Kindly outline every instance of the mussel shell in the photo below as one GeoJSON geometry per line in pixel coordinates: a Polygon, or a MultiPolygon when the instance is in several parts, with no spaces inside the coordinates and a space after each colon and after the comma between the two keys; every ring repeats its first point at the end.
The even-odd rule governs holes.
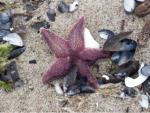
{"type": "Polygon", "coordinates": [[[42,21],[33,23],[31,26],[33,28],[37,30],[38,30],[42,27],[46,28],[50,28],[50,24],[45,20],[42,21]]]}
{"type": "Polygon", "coordinates": [[[15,87],[21,87],[23,84],[24,83],[23,80],[19,79],[19,80],[15,82],[15,87]]]}
{"type": "Polygon", "coordinates": [[[62,13],[68,13],[69,11],[69,6],[67,6],[63,1],[59,1],[61,2],[58,2],[58,10],[62,13]]]}
{"type": "Polygon", "coordinates": [[[87,85],[83,85],[82,87],[81,85],[81,93],[94,93],[95,91],[96,90],[92,87],[87,85]]]}
{"type": "Polygon", "coordinates": [[[49,9],[47,13],[47,15],[49,19],[49,20],[54,21],[55,21],[55,19],[56,13],[54,9],[49,9]]]}
{"type": "Polygon", "coordinates": [[[11,33],[3,37],[3,40],[6,41],[11,44],[17,46],[23,46],[23,42],[20,36],[16,33],[11,33]]]}
{"type": "Polygon", "coordinates": [[[121,42],[116,43],[116,47],[117,45],[120,49],[120,51],[128,51],[135,50],[137,45],[137,42],[133,40],[129,39],[124,39],[120,41],[121,42]],[[121,46],[120,47],[120,45],[121,45],[121,46]]]}
{"type": "Polygon", "coordinates": [[[122,48],[124,43],[122,43],[124,42],[120,43],[121,40],[125,39],[129,38],[127,37],[133,32],[131,31],[127,32],[124,32],[114,36],[114,37],[107,40],[106,41],[104,44],[103,49],[105,51],[120,51],[120,48],[122,48]]]}
{"type": "Polygon", "coordinates": [[[122,79],[123,81],[125,77],[130,76],[131,76],[137,72],[138,72],[139,68],[139,66],[140,66],[138,61],[132,61],[130,62],[126,65],[120,66],[120,68],[116,70],[118,70],[118,72],[115,72],[113,75],[118,79],[122,79]]]}
{"type": "Polygon", "coordinates": [[[150,78],[148,78],[142,85],[142,87],[143,91],[149,94],[150,96],[150,78]]]}
{"type": "Polygon", "coordinates": [[[136,4],[135,0],[124,0],[124,11],[128,14],[130,14],[134,12],[136,4]]]}
{"type": "Polygon", "coordinates": [[[8,22],[9,23],[1,24],[0,25],[0,30],[6,30],[10,31],[10,29],[12,25],[12,23],[8,22]]]}
{"type": "Polygon", "coordinates": [[[101,29],[103,30],[98,31],[101,38],[105,39],[106,40],[111,38],[114,37],[115,34],[110,30],[106,29],[101,29]]]}
{"type": "Polygon", "coordinates": [[[72,96],[76,95],[80,93],[80,85],[74,85],[70,87],[68,92],[65,94],[68,96],[72,96]]]}
{"type": "Polygon", "coordinates": [[[112,62],[113,62],[120,66],[130,61],[133,57],[135,53],[135,50],[131,51],[120,51],[113,54],[111,58],[112,62]]]}
{"type": "Polygon", "coordinates": [[[147,66],[142,67],[141,72],[144,76],[150,76],[150,65],[145,65],[147,66]]]}
{"type": "Polygon", "coordinates": [[[0,80],[5,82],[9,82],[10,80],[9,76],[8,78],[4,73],[1,73],[0,76],[0,80]]]}
{"type": "Polygon", "coordinates": [[[15,61],[11,62],[7,67],[7,73],[10,74],[14,83],[20,79],[19,74],[17,70],[16,63],[15,61]]]}
{"type": "Polygon", "coordinates": [[[63,88],[65,93],[68,89],[68,88],[74,84],[75,84],[76,79],[77,75],[77,71],[78,69],[76,65],[72,66],[73,67],[69,70],[68,74],[64,77],[64,83],[63,88]]]}
{"type": "Polygon", "coordinates": [[[12,19],[7,13],[4,13],[0,14],[0,22],[3,24],[7,24],[5,23],[11,22],[12,24],[12,19]]]}
{"type": "Polygon", "coordinates": [[[135,8],[135,14],[140,17],[145,16],[150,13],[150,1],[147,1],[141,4],[135,8]]]}
{"type": "Polygon", "coordinates": [[[17,57],[21,55],[26,49],[26,46],[22,46],[24,47],[20,47],[11,51],[9,55],[8,59],[12,59],[17,57]]]}
{"type": "Polygon", "coordinates": [[[11,33],[9,32],[11,31],[4,30],[0,30],[0,40],[3,40],[3,37],[11,33]]]}
{"type": "Polygon", "coordinates": [[[127,95],[131,97],[135,97],[136,93],[136,90],[132,88],[129,87],[125,87],[125,89],[124,87],[122,91],[127,95]]]}

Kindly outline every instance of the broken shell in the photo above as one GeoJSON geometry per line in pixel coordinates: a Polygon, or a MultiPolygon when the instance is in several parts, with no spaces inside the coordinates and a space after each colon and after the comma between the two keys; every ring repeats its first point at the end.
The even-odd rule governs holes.
{"type": "Polygon", "coordinates": [[[150,20],[148,20],[142,29],[142,30],[138,37],[137,42],[141,45],[143,46],[146,45],[147,42],[150,36],[150,20]]]}
{"type": "Polygon", "coordinates": [[[75,84],[76,79],[77,75],[77,71],[78,69],[76,65],[74,65],[69,71],[67,75],[64,77],[64,81],[63,88],[64,92],[67,92],[68,88],[74,84],[75,84]]]}
{"type": "Polygon", "coordinates": [[[150,78],[149,78],[142,84],[142,88],[144,92],[149,94],[150,96],[150,78]]]}
{"type": "Polygon", "coordinates": [[[135,97],[136,93],[135,89],[127,87],[126,87],[122,89],[122,92],[124,92],[124,94],[130,96],[131,97],[135,97]]]}
{"type": "Polygon", "coordinates": [[[63,91],[59,83],[55,83],[55,91],[58,93],[56,94],[63,95],[63,91]]]}
{"type": "Polygon", "coordinates": [[[141,4],[135,8],[135,14],[140,17],[143,16],[145,16],[150,13],[150,1],[147,1],[141,4]]]}
{"type": "Polygon", "coordinates": [[[16,33],[22,35],[20,34],[25,34],[26,32],[26,27],[23,25],[19,25],[21,26],[16,26],[18,27],[14,26],[11,30],[10,28],[11,32],[16,33]]]}
{"type": "Polygon", "coordinates": [[[24,83],[23,80],[19,79],[19,80],[15,82],[15,87],[21,87],[23,84],[24,83]]]}
{"type": "Polygon", "coordinates": [[[47,13],[47,15],[49,19],[49,20],[54,21],[55,21],[55,19],[56,13],[54,9],[49,9],[47,13]]]}
{"type": "Polygon", "coordinates": [[[121,42],[123,39],[127,39],[128,37],[132,32],[133,31],[128,31],[130,32],[124,32],[114,36],[113,38],[107,39],[105,43],[104,42],[103,50],[106,51],[120,51],[120,49],[121,47],[122,49],[121,50],[125,48],[122,47],[126,44],[126,41],[124,42],[125,41],[121,42]]]}
{"type": "Polygon", "coordinates": [[[11,51],[9,55],[8,59],[12,59],[17,57],[21,55],[26,49],[26,46],[25,46],[18,48],[11,51]]]}
{"type": "Polygon", "coordinates": [[[111,38],[114,37],[114,33],[111,31],[107,29],[103,29],[99,31],[98,31],[101,38],[105,39],[106,40],[111,38]]]}
{"type": "Polygon", "coordinates": [[[81,93],[94,93],[95,91],[96,90],[92,87],[87,85],[83,85],[82,87],[81,85],[81,93]]]}
{"type": "Polygon", "coordinates": [[[20,80],[19,74],[17,70],[16,63],[15,61],[11,62],[7,67],[7,72],[10,76],[11,74],[11,77],[14,83],[19,80],[20,80]]]}
{"type": "Polygon", "coordinates": [[[124,9],[127,14],[129,14],[133,13],[135,8],[136,4],[135,0],[124,0],[124,9]]]}
{"type": "Polygon", "coordinates": [[[16,33],[11,33],[3,37],[3,40],[8,42],[13,45],[19,46],[23,46],[23,43],[21,37],[16,33]]]}
{"type": "Polygon", "coordinates": [[[139,69],[139,62],[137,61],[133,61],[135,62],[129,62],[128,65],[126,65],[120,69],[119,70],[117,73],[116,71],[114,75],[117,79],[121,79],[124,80],[125,77],[131,76],[136,73],[139,69]]]}
{"type": "Polygon", "coordinates": [[[125,80],[125,85],[128,87],[133,87],[137,86],[141,84],[148,79],[148,76],[146,76],[141,73],[141,69],[144,67],[144,63],[142,63],[140,68],[138,72],[139,76],[138,77],[134,79],[130,77],[126,77],[125,80]]]}
{"type": "Polygon", "coordinates": [[[74,85],[70,87],[69,90],[65,95],[68,96],[72,96],[76,95],[80,93],[80,86],[78,85],[74,85]]]}
{"type": "Polygon", "coordinates": [[[59,1],[61,2],[58,2],[58,10],[62,13],[68,13],[69,11],[69,6],[67,6],[63,1],[59,1]]]}
{"type": "Polygon", "coordinates": [[[149,99],[147,95],[141,95],[141,99],[143,100],[139,101],[139,103],[143,108],[148,109],[149,103],[149,99]]]}
{"type": "Polygon", "coordinates": [[[37,30],[38,30],[43,27],[46,28],[50,28],[50,24],[45,20],[40,22],[35,22],[35,23],[31,25],[31,27],[37,30]]]}
{"type": "Polygon", "coordinates": [[[100,44],[99,43],[95,41],[90,32],[86,27],[84,30],[84,44],[85,48],[99,48],[100,46],[100,44]]]}
{"type": "Polygon", "coordinates": [[[3,24],[5,24],[9,22],[12,22],[12,18],[6,13],[2,13],[1,15],[0,13],[0,22],[3,24]]]}
{"type": "Polygon", "coordinates": [[[73,3],[69,5],[69,12],[73,12],[73,11],[77,10],[78,6],[78,1],[74,1],[73,3]]]}
{"type": "Polygon", "coordinates": [[[111,58],[111,61],[115,63],[120,66],[132,60],[133,56],[134,56],[135,50],[131,51],[120,51],[113,54],[111,58]]]}
{"type": "Polygon", "coordinates": [[[145,76],[150,76],[150,65],[148,65],[144,66],[141,70],[141,73],[145,76]]]}
{"type": "Polygon", "coordinates": [[[29,64],[37,64],[37,61],[35,60],[31,60],[30,59],[29,64]]]}

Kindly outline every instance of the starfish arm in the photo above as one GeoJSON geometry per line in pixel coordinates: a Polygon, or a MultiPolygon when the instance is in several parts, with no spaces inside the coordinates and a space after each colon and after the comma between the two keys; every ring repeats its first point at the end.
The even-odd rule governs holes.
{"type": "Polygon", "coordinates": [[[71,66],[71,61],[69,57],[65,58],[60,58],[56,60],[44,74],[43,77],[42,81],[44,82],[42,83],[47,83],[47,82],[57,78],[65,76],[69,70],[69,69],[71,66]]]}
{"type": "Polygon", "coordinates": [[[97,81],[96,77],[93,76],[89,68],[88,64],[85,64],[87,63],[80,60],[79,59],[76,63],[76,64],[78,67],[79,76],[84,77],[82,76],[86,76],[88,80],[88,81],[93,87],[98,88],[99,85],[97,81]]]}
{"type": "Polygon", "coordinates": [[[84,47],[84,32],[83,34],[84,28],[84,22],[85,20],[83,16],[74,26],[70,32],[69,35],[68,39],[69,41],[69,45],[70,45],[72,50],[77,52],[81,51],[84,47]]]}
{"type": "Polygon", "coordinates": [[[79,55],[81,59],[86,60],[96,60],[100,58],[106,58],[110,57],[110,55],[105,53],[102,49],[83,49],[85,50],[81,51],[79,55]]]}
{"type": "Polygon", "coordinates": [[[43,28],[40,29],[41,33],[44,37],[47,42],[50,49],[55,55],[57,58],[62,58],[63,56],[63,58],[69,55],[69,46],[68,41],[65,40],[59,36],[52,32],[47,29],[43,28]]]}

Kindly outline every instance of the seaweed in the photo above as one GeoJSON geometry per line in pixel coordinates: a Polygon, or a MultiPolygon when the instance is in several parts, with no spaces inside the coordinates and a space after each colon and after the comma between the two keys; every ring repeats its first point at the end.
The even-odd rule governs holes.
{"type": "Polygon", "coordinates": [[[12,48],[12,45],[8,44],[10,45],[4,46],[0,45],[0,73],[4,71],[5,69],[4,65],[2,64],[8,62],[8,57],[10,52],[12,48]]]}
{"type": "Polygon", "coordinates": [[[6,91],[12,91],[13,89],[10,84],[7,83],[0,80],[0,88],[1,88],[6,91]]]}

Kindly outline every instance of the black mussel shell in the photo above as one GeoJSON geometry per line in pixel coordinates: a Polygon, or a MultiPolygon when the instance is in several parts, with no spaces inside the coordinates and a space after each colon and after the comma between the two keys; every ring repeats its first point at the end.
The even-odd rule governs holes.
{"type": "Polygon", "coordinates": [[[119,52],[120,51],[126,51],[135,50],[137,45],[136,41],[129,39],[124,39],[114,45],[115,46],[117,47],[117,45],[119,49],[120,48],[119,52]]]}
{"type": "Polygon", "coordinates": [[[9,77],[4,74],[6,73],[1,73],[0,76],[0,80],[6,82],[7,82],[11,81],[9,77]]]}
{"type": "Polygon", "coordinates": [[[19,80],[15,82],[15,87],[20,87],[24,84],[23,80],[19,79],[19,80]]]}
{"type": "Polygon", "coordinates": [[[58,10],[62,13],[68,13],[69,11],[69,6],[68,6],[62,1],[61,0],[58,4],[58,10]]]}
{"type": "Polygon", "coordinates": [[[20,47],[12,50],[9,55],[8,59],[12,59],[18,57],[19,56],[26,50],[26,46],[22,46],[24,47],[20,47]]]}
{"type": "Polygon", "coordinates": [[[0,22],[3,24],[10,23],[8,22],[12,23],[12,19],[7,13],[3,13],[1,14],[0,15],[0,22]]]}
{"type": "Polygon", "coordinates": [[[144,92],[149,94],[150,96],[150,78],[149,78],[142,84],[142,88],[144,92]]]}
{"type": "Polygon", "coordinates": [[[0,30],[0,41],[3,40],[3,37],[11,33],[9,32],[11,31],[4,30],[0,30]]]}
{"type": "Polygon", "coordinates": [[[54,9],[49,9],[47,13],[47,15],[49,19],[49,20],[54,21],[55,21],[55,19],[56,13],[54,9]]]}
{"type": "Polygon", "coordinates": [[[122,66],[118,69],[117,68],[118,72],[115,72],[113,75],[118,79],[124,80],[125,77],[131,76],[137,72],[138,72],[139,68],[139,66],[140,66],[138,61],[130,61],[129,63],[122,66]]]}
{"type": "Polygon", "coordinates": [[[133,32],[129,31],[131,32],[127,32],[121,33],[119,34],[114,36],[114,37],[107,40],[106,41],[104,44],[103,49],[105,51],[120,51],[120,48],[122,48],[122,43],[118,43],[122,40],[124,39],[128,39],[126,38],[133,32]]]}
{"type": "Polygon", "coordinates": [[[77,79],[76,83],[80,85],[86,85],[87,83],[87,77],[79,77],[81,78],[77,79]]]}
{"type": "Polygon", "coordinates": [[[18,81],[20,79],[19,74],[17,70],[16,63],[15,61],[11,62],[7,67],[7,72],[10,76],[11,74],[11,77],[13,81],[14,82],[18,81]]]}
{"type": "Polygon", "coordinates": [[[106,39],[106,40],[111,38],[114,37],[115,34],[110,30],[106,29],[101,29],[103,30],[98,31],[101,38],[106,39]]]}
{"type": "Polygon", "coordinates": [[[68,88],[74,84],[75,84],[76,80],[77,74],[78,69],[76,65],[72,66],[73,67],[69,70],[68,74],[64,77],[64,83],[63,88],[65,93],[68,89],[68,88]]]}
{"type": "Polygon", "coordinates": [[[95,91],[96,90],[92,87],[87,85],[83,85],[82,87],[81,85],[81,93],[94,93],[95,91]]]}
{"type": "Polygon", "coordinates": [[[135,50],[131,50],[133,51],[120,51],[113,54],[111,58],[111,61],[115,63],[120,66],[126,63],[127,63],[132,60],[133,57],[135,53],[135,50]]]}
{"type": "Polygon", "coordinates": [[[145,65],[147,66],[142,67],[141,72],[144,76],[150,76],[150,65],[145,65]]]}
{"type": "Polygon", "coordinates": [[[50,24],[45,20],[44,21],[38,22],[33,23],[31,26],[33,28],[37,30],[38,30],[42,27],[46,28],[50,28],[50,24]]]}
{"type": "Polygon", "coordinates": [[[8,22],[9,23],[1,24],[0,25],[0,30],[6,30],[10,31],[10,29],[12,25],[12,23],[8,22]]]}
{"type": "Polygon", "coordinates": [[[79,94],[80,94],[80,86],[78,85],[74,85],[72,86],[71,86],[66,94],[68,96],[73,96],[79,94]]]}
{"type": "Polygon", "coordinates": [[[133,98],[133,96],[134,98],[136,94],[136,90],[132,88],[128,87],[123,88],[122,90],[125,94],[126,95],[127,95],[133,98]]]}

